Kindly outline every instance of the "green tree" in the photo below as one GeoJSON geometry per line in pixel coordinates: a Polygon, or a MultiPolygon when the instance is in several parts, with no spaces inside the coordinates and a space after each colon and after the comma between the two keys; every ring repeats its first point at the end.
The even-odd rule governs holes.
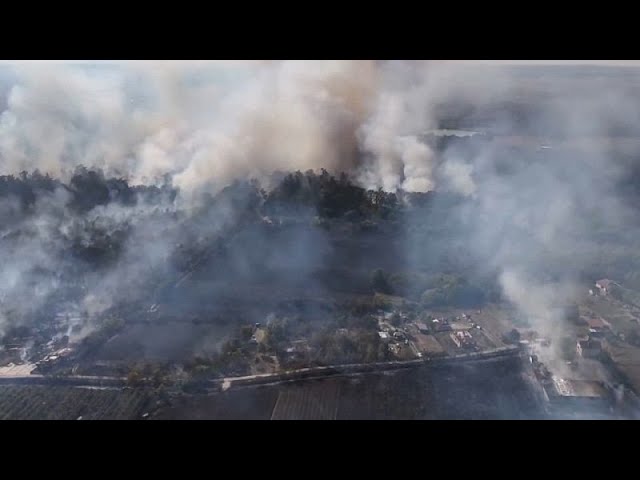
{"type": "Polygon", "coordinates": [[[250,325],[243,325],[240,330],[241,336],[243,340],[247,341],[252,337],[253,333],[253,327],[250,325]]]}
{"type": "Polygon", "coordinates": [[[513,329],[503,335],[503,340],[505,343],[514,344],[518,343],[520,340],[520,334],[517,329],[513,329]]]}
{"type": "Polygon", "coordinates": [[[377,269],[372,272],[371,279],[371,285],[374,291],[386,294],[392,294],[392,289],[389,280],[388,275],[381,269],[377,269]]]}
{"type": "Polygon", "coordinates": [[[428,307],[433,306],[437,306],[442,305],[445,301],[445,296],[441,290],[437,288],[427,289],[421,296],[421,301],[423,305],[428,307]]]}
{"type": "Polygon", "coordinates": [[[400,326],[401,322],[401,318],[399,314],[398,313],[394,313],[389,320],[392,326],[396,327],[400,326]]]}

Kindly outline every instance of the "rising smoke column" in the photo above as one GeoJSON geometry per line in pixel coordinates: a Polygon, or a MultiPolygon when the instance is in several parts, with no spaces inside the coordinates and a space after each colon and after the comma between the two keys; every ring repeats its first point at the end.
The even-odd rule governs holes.
{"type": "Polygon", "coordinates": [[[8,92],[6,110],[0,115],[0,153],[2,173],[36,169],[56,175],[68,175],[77,164],[101,168],[108,174],[121,174],[136,182],[157,182],[169,173],[175,185],[188,194],[199,188],[218,190],[237,178],[259,177],[277,170],[289,171],[325,168],[331,171],[352,171],[358,167],[360,151],[374,158],[360,177],[370,186],[392,189],[423,190],[431,188],[432,153],[414,137],[431,124],[424,79],[426,64],[362,61],[283,61],[222,64],[201,62],[124,62],[112,65],[35,65],[31,63],[13,65],[17,79],[8,92]]]}
{"type": "MultiPolygon", "coordinates": [[[[532,112],[525,123],[505,110],[486,126],[495,131],[521,131],[523,136],[497,137],[466,158],[453,148],[444,152],[438,169],[440,188],[446,188],[470,198],[458,212],[466,226],[465,233],[469,239],[469,249],[485,268],[496,272],[504,297],[515,305],[539,332],[552,338],[559,338],[563,321],[556,307],[573,301],[590,278],[606,274],[598,272],[600,245],[615,231],[615,243],[626,244],[630,232],[638,232],[638,221],[633,219],[633,207],[620,190],[619,183],[629,173],[631,165],[624,161],[624,135],[611,134],[636,124],[640,108],[638,93],[623,76],[586,77],[557,75],[533,80],[521,72],[497,69],[494,75],[506,77],[510,85],[499,100],[506,105],[524,102],[532,112]],[[539,149],[543,143],[552,143],[552,148],[539,149]]],[[[481,104],[486,98],[481,89],[475,99],[472,94],[466,98],[472,103],[481,104]]]]}

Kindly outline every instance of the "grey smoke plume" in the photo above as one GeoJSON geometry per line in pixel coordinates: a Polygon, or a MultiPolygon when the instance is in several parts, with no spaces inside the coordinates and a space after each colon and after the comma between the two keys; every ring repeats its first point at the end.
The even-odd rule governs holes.
{"type": "MultiPolygon", "coordinates": [[[[475,93],[460,78],[454,65],[426,62],[326,61],[288,61],[224,64],[159,62],[85,66],[76,64],[35,65],[31,63],[13,65],[17,80],[8,92],[7,107],[0,118],[0,170],[5,173],[35,168],[60,176],[79,164],[102,168],[107,173],[123,174],[135,181],[154,182],[168,173],[185,194],[199,188],[219,189],[234,179],[268,174],[275,170],[304,170],[323,167],[333,171],[353,171],[356,165],[363,185],[391,190],[425,191],[433,187],[434,154],[415,137],[438,124],[432,109],[434,102],[453,97],[466,98],[475,93]],[[359,152],[371,158],[363,164],[358,160],[359,152]]],[[[498,85],[485,79],[475,79],[486,98],[495,94],[498,85]]]]}
{"type": "Polygon", "coordinates": [[[187,192],[200,187],[220,188],[235,178],[286,170],[326,167],[332,169],[349,165],[353,161],[356,144],[354,133],[363,120],[376,87],[377,71],[374,62],[287,62],[259,63],[238,67],[226,67],[230,72],[208,65],[181,68],[174,63],[84,69],[79,66],[17,66],[19,81],[9,92],[8,105],[0,120],[0,156],[4,173],[37,168],[57,175],[79,164],[101,167],[107,172],[122,172],[136,180],[156,180],[166,173],[173,175],[175,184],[187,192]]]}
{"type": "Polygon", "coordinates": [[[0,117],[0,145],[1,171],[5,173],[36,169],[60,176],[80,164],[103,168],[107,174],[120,173],[136,181],[157,181],[168,173],[185,193],[200,188],[219,189],[235,178],[266,175],[275,170],[304,170],[323,167],[334,171],[352,171],[357,164],[361,181],[365,186],[390,190],[426,191],[433,188],[434,155],[428,147],[415,139],[427,129],[437,127],[438,120],[433,110],[434,102],[455,98],[471,101],[490,99],[502,90],[504,80],[477,75],[471,83],[465,81],[457,66],[435,62],[305,61],[223,64],[159,62],[91,66],[58,64],[41,66],[30,63],[13,66],[18,79],[8,93],[7,107],[0,117]],[[370,156],[370,162],[358,162],[358,152],[370,156]]]}
{"type": "MultiPolygon", "coordinates": [[[[562,323],[554,307],[572,302],[585,288],[585,284],[599,276],[616,275],[602,260],[612,255],[600,249],[606,238],[627,249],[627,262],[638,245],[627,235],[638,231],[638,222],[633,217],[632,197],[625,196],[620,189],[620,181],[638,166],[629,160],[631,151],[637,153],[638,145],[631,140],[640,110],[638,91],[623,75],[583,76],[578,75],[559,78],[556,72],[550,72],[549,78],[519,77],[514,73],[497,71],[497,75],[509,75],[512,87],[503,94],[503,101],[534,103],[538,98],[537,113],[518,129],[525,133],[495,138],[466,159],[456,151],[444,151],[441,169],[443,184],[460,193],[474,197],[464,214],[469,227],[470,246],[476,257],[497,270],[504,295],[520,309],[542,333],[557,339],[562,323]]],[[[499,118],[489,123],[491,130],[501,132],[517,123],[517,118],[499,118]]]]}

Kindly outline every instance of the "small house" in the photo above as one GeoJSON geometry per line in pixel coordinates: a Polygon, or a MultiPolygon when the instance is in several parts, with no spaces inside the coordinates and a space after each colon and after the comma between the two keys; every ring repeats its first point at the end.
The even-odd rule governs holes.
{"type": "Polygon", "coordinates": [[[606,322],[603,318],[599,317],[587,317],[583,319],[587,325],[589,329],[590,333],[603,333],[609,330],[610,326],[608,322],[606,322]]]}
{"type": "Polygon", "coordinates": [[[606,295],[610,293],[612,284],[614,283],[610,280],[608,279],[601,279],[603,280],[598,280],[595,284],[596,287],[601,295],[606,295]]]}
{"type": "Polygon", "coordinates": [[[423,322],[416,322],[415,324],[418,329],[420,333],[428,334],[429,333],[429,329],[427,325],[423,322]]]}

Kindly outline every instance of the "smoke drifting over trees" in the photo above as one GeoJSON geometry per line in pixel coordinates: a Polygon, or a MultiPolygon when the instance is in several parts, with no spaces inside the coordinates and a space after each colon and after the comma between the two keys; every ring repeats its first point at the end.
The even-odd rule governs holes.
{"type": "MultiPolygon", "coordinates": [[[[164,301],[175,306],[200,304],[206,296],[214,307],[235,296],[227,289],[272,282],[271,300],[299,286],[320,296],[333,294],[342,280],[345,291],[369,292],[371,272],[378,268],[399,274],[418,273],[409,280],[395,279],[395,289],[419,298],[439,296],[433,275],[445,273],[467,277],[463,282],[447,281],[461,291],[446,298],[503,296],[552,335],[554,327],[553,305],[569,301],[580,281],[606,275],[624,276],[639,268],[637,204],[640,103],[636,70],[584,67],[566,70],[541,67],[535,70],[438,62],[287,61],[228,64],[210,63],[126,63],[111,65],[51,65],[17,64],[5,67],[3,81],[4,109],[0,117],[0,195],[0,261],[4,267],[0,288],[0,331],[49,315],[68,301],[94,319],[113,306],[164,301]],[[207,293],[175,292],[182,276],[205,264],[207,293]],[[475,132],[468,137],[438,137],[433,130],[462,129],[475,132]],[[334,271],[352,268],[348,281],[334,271]],[[287,226],[292,217],[307,223],[287,226]],[[340,233],[338,223],[351,231],[340,233]]],[[[386,289],[394,289],[394,278],[376,274],[386,289]]]]}

